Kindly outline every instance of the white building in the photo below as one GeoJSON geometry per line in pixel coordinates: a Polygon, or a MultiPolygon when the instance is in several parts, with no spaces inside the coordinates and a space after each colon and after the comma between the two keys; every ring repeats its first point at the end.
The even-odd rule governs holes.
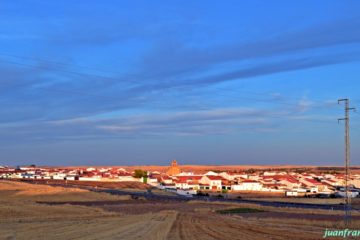
{"type": "Polygon", "coordinates": [[[252,180],[245,180],[235,185],[231,185],[231,190],[236,191],[261,191],[262,187],[262,184],[260,182],[252,180]]]}
{"type": "Polygon", "coordinates": [[[203,175],[207,176],[218,176],[219,174],[212,171],[209,171],[203,175]]]}
{"type": "Polygon", "coordinates": [[[220,176],[205,175],[200,179],[199,183],[204,184],[208,184],[210,186],[210,190],[221,190],[222,188],[222,180],[225,180],[220,176]]]}

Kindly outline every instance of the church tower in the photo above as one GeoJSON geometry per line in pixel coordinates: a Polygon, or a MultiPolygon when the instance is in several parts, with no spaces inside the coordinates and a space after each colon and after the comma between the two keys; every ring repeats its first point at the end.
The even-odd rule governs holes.
{"type": "Polygon", "coordinates": [[[177,175],[181,173],[181,172],[180,168],[179,168],[176,160],[172,160],[171,165],[167,171],[166,174],[170,176],[175,175],[177,175]]]}

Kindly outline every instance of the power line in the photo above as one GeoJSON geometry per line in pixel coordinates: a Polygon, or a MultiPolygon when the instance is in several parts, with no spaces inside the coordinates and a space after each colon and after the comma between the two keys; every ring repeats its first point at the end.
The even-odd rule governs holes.
{"type": "Polygon", "coordinates": [[[349,127],[350,121],[350,117],[349,113],[351,110],[355,110],[355,108],[353,108],[349,107],[349,99],[340,99],[339,98],[338,103],[343,102],[345,103],[344,109],[345,113],[344,112],[345,116],[346,117],[338,119],[338,121],[345,121],[345,210],[345,217],[344,215],[345,226],[348,227],[351,222],[351,201],[352,195],[349,194],[349,187],[350,165],[350,131],[349,127]]]}

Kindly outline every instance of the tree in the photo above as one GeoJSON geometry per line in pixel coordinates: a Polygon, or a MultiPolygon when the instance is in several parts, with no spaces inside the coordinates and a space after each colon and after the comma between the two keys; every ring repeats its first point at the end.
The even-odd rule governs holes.
{"type": "Polygon", "coordinates": [[[137,178],[147,178],[147,171],[142,170],[140,169],[136,169],[134,172],[134,177],[137,178]]]}
{"type": "Polygon", "coordinates": [[[250,174],[252,174],[256,172],[256,170],[251,168],[247,170],[246,169],[245,173],[250,174]]]}

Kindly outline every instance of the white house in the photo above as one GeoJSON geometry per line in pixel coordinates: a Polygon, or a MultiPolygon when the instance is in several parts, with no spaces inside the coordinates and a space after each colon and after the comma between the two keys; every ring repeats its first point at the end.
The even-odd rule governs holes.
{"type": "Polygon", "coordinates": [[[90,176],[92,177],[86,176],[81,176],[79,177],[79,181],[101,181],[101,176],[97,175],[95,176],[90,176]]]}
{"type": "Polygon", "coordinates": [[[55,180],[64,180],[66,176],[66,174],[62,173],[57,173],[59,174],[55,174],[51,177],[55,180]]]}
{"type": "Polygon", "coordinates": [[[304,179],[300,179],[300,181],[303,185],[307,186],[305,187],[311,191],[309,192],[315,193],[319,192],[321,190],[321,186],[323,186],[323,184],[322,183],[315,180],[311,178],[302,178],[304,179]]]}
{"type": "Polygon", "coordinates": [[[210,190],[221,190],[222,188],[222,180],[226,180],[220,176],[205,175],[200,179],[199,183],[204,184],[208,184],[210,188],[210,190]]]}
{"type": "Polygon", "coordinates": [[[236,191],[260,191],[262,188],[262,184],[260,182],[252,180],[245,180],[237,184],[231,185],[231,190],[236,191]]]}
{"type": "Polygon", "coordinates": [[[248,177],[248,175],[246,174],[240,173],[226,172],[222,172],[218,175],[222,177],[223,177],[223,178],[231,181],[242,178],[247,179],[248,177]]]}
{"type": "Polygon", "coordinates": [[[119,175],[117,179],[117,181],[123,182],[128,181],[137,181],[137,182],[140,180],[134,177],[130,174],[125,175],[124,173],[123,175],[119,175]]]}
{"type": "Polygon", "coordinates": [[[173,179],[166,175],[162,175],[161,178],[161,182],[167,184],[172,184],[173,183],[173,179]]]}
{"type": "Polygon", "coordinates": [[[209,171],[203,175],[207,176],[218,176],[219,174],[212,171],[209,171]]]}
{"type": "Polygon", "coordinates": [[[155,186],[159,184],[158,179],[159,178],[153,177],[149,177],[147,180],[147,184],[155,186]]]}
{"type": "Polygon", "coordinates": [[[182,172],[176,175],[177,176],[191,176],[195,174],[192,172],[182,172]]]}

